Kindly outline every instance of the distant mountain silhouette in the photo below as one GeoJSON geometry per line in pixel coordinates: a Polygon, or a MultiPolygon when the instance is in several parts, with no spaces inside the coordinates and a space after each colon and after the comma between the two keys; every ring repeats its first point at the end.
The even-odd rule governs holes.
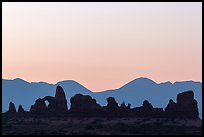
{"type": "Polygon", "coordinates": [[[17,105],[22,105],[25,110],[29,110],[30,106],[35,102],[36,98],[41,98],[48,95],[54,96],[54,92],[57,86],[58,85],[62,86],[66,94],[68,102],[68,108],[70,108],[70,98],[76,94],[90,95],[97,100],[100,105],[107,105],[106,99],[111,96],[115,98],[115,99],[120,105],[124,101],[125,103],[129,103],[133,106],[130,107],[141,106],[142,101],[146,100],[150,101],[155,107],[162,107],[162,108],[166,107],[170,98],[172,98],[175,102],[176,98],[175,99],[176,95],[181,92],[189,90],[193,90],[195,94],[195,98],[198,102],[198,105],[200,118],[202,118],[202,82],[187,81],[171,83],[172,82],[157,83],[150,79],[141,77],[134,80],[117,89],[113,90],[109,90],[100,92],[93,92],[88,89],[80,84],[72,80],[61,81],[55,84],[49,84],[45,82],[28,82],[19,78],[13,79],[15,80],[10,80],[2,79],[2,111],[8,110],[8,105],[10,101],[17,105]]]}

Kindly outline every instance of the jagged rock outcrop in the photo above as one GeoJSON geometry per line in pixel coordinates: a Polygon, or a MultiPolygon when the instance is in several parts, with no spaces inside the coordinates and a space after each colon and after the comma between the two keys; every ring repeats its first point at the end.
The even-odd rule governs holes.
{"type": "Polygon", "coordinates": [[[165,107],[165,111],[166,115],[173,116],[174,115],[177,108],[177,104],[171,99],[170,99],[168,104],[166,108],[165,107]]]}
{"type": "Polygon", "coordinates": [[[63,88],[61,86],[57,86],[56,91],[55,97],[49,96],[47,96],[41,99],[40,97],[38,100],[36,100],[35,104],[31,106],[30,112],[40,113],[44,112],[42,113],[46,113],[49,114],[47,113],[60,114],[64,114],[64,112],[67,112],[67,102],[65,94],[63,88]],[[49,102],[48,106],[46,106],[45,101],[48,101],[49,102]]]}
{"type": "Polygon", "coordinates": [[[198,108],[197,106],[197,102],[194,98],[194,94],[193,91],[188,91],[180,93],[177,96],[177,103],[173,102],[173,100],[170,100],[169,103],[165,109],[165,114],[166,112],[167,117],[176,118],[182,118],[195,119],[199,118],[198,108]]]}
{"type": "Polygon", "coordinates": [[[143,117],[162,117],[164,116],[163,112],[164,114],[163,108],[154,108],[148,100],[144,100],[146,101],[143,101],[143,103],[141,107],[139,107],[133,108],[133,112],[134,112],[136,116],[143,117]]]}
{"type": "Polygon", "coordinates": [[[100,105],[96,103],[96,100],[91,98],[91,96],[87,95],[77,94],[73,97],[71,97],[70,101],[71,103],[70,112],[75,113],[98,113],[100,111],[101,107],[100,105]]]}
{"type": "Polygon", "coordinates": [[[120,110],[126,110],[124,111],[130,110],[130,104],[127,105],[129,106],[126,106],[124,100],[120,106],[120,110]]]}
{"type": "Polygon", "coordinates": [[[63,89],[61,86],[57,86],[55,97],[55,99],[57,111],[64,112],[68,111],[67,110],[67,101],[64,90],[63,89]]]}
{"type": "Polygon", "coordinates": [[[194,94],[193,91],[185,91],[187,92],[180,93],[177,95],[177,99],[178,109],[179,115],[189,118],[195,118],[195,119],[199,117],[197,102],[194,98],[194,94]]]}
{"type": "MultiPolygon", "coordinates": [[[[30,111],[31,114],[36,114],[41,116],[42,113],[45,116],[64,116],[68,114],[75,115],[82,116],[86,114],[89,114],[84,116],[105,116],[110,117],[108,116],[131,117],[144,117],[175,118],[179,118],[198,119],[199,117],[197,102],[194,98],[194,94],[193,91],[188,91],[177,94],[177,102],[174,102],[171,98],[164,112],[162,108],[154,108],[148,100],[144,100],[141,107],[130,108],[130,103],[127,107],[123,101],[119,108],[117,101],[112,97],[107,97],[107,106],[102,107],[98,104],[97,104],[95,99],[88,95],[77,94],[70,99],[71,104],[69,112],[67,106],[67,102],[64,90],[61,86],[57,86],[56,93],[54,97],[50,96],[47,96],[43,98],[38,98],[35,102],[35,104],[31,106],[30,111]],[[45,101],[49,102],[48,106],[46,106],[45,101]]],[[[10,101],[8,111],[11,115],[15,114],[16,110],[15,105],[10,101]]],[[[18,110],[20,116],[28,115],[22,112],[26,112],[20,104],[18,110]]]]}
{"type": "Polygon", "coordinates": [[[66,99],[64,91],[62,87],[61,86],[57,86],[55,95],[55,99],[63,100],[66,99]]]}
{"type": "Polygon", "coordinates": [[[9,105],[9,110],[7,112],[11,113],[15,113],[16,111],[16,110],[15,106],[13,102],[10,102],[9,105]]]}
{"type": "Polygon", "coordinates": [[[119,108],[118,104],[113,97],[108,97],[107,99],[107,103],[108,103],[106,107],[107,110],[110,111],[117,111],[119,108]]]}
{"type": "Polygon", "coordinates": [[[31,106],[30,111],[32,113],[45,113],[46,111],[47,106],[46,105],[43,99],[39,98],[35,101],[35,104],[31,106]]]}
{"type": "Polygon", "coordinates": [[[127,108],[128,107],[129,110],[131,108],[131,104],[128,104],[127,108]]]}
{"type": "Polygon", "coordinates": [[[150,115],[151,112],[152,114],[153,109],[153,105],[152,107],[151,102],[150,104],[148,100],[144,100],[146,101],[143,101],[143,103],[141,107],[140,108],[141,114],[144,115],[150,115]]]}
{"type": "Polygon", "coordinates": [[[122,108],[127,108],[127,107],[124,102],[124,100],[120,106],[122,108]]]}
{"type": "Polygon", "coordinates": [[[43,99],[44,101],[48,101],[49,103],[47,107],[47,110],[50,112],[59,112],[57,113],[66,112],[67,110],[67,102],[65,94],[63,88],[61,86],[57,86],[56,90],[55,97],[49,96],[44,97],[43,99]]]}
{"type": "Polygon", "coordinates": [[[127,105],[129,106],[126,106],[124,101],[123,101],[119,108],[119,112],[120,114],[125,116],[126,114],[127,116],[127,112],[130,112],[130,104],[127,105]]]}
{"type": "Polygon", "coordinates": [[[142,106],[144,110],[146,110],[153,109],[153,105],[152,107],[151,102],[150,104],[148,100],[144,100],[146,101],[143,101],[143,105],[142,106]]]}
{"type": "Polygon", "coordinates": [[[22,113],[27,112],[23,109],[22,105],[19,105],[18,109],[18,113],[22,113]]]}
{"type": "Polygon", "coordinates": [[[104,115],[107,116],[123,116],[124,114],[125,109],[119,107],[118,104],[113,97],[108,97],[107,100],[107,106],[103,106],[102,108],[105,113],[104,115]]]}

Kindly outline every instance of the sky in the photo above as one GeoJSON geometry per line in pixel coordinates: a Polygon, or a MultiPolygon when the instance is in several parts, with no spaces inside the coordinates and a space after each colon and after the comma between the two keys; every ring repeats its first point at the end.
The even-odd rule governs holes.
{"type": "Polygon", "coordinates": [[[63,80],[74,80],[91,90],[95,92],[119,88],[130,81],[140,77],[146,77],[151,79],[158,83],[169,81],[171,82],[192,80],[202,82],[202,2],[162,3],[157,2],[151,3],[128,2],[110,3],[79,2],[56,3],[52,2],[48,3],[32,3],[20,2],[16,3],[12,2],[2,2],[2,75],[4,79],[8,79],[21,78],[30,82],[37,82],[42,81],[54,84],[63,80]]]}

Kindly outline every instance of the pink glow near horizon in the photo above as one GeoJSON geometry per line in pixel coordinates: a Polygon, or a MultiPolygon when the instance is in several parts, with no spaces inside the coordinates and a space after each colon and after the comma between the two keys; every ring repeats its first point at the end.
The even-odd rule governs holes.
{"type": "Polygon", "coordinates": [[[139,77],[147,77],[157,82],[171,81],[171,82],[188,80],[201,81],[202,77],[202,3],[197,2],[195,3],[3,3],[2,10],[2,33],[3,45],[2,49],[3,67],[2,73],[4,79],[11,79],[19,77],[28,81],[44,81],[50,83],[55,83],[59,81],[72,79],[80,83],[92,91],[99,91],[118,88],[128,82],[139,77]]]}

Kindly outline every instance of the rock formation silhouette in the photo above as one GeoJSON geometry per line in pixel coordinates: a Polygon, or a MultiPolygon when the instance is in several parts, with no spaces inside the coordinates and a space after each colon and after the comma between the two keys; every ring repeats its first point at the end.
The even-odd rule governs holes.
{"type": "MultiPolygon", "coordinates": [[[[54,116],[58,115],[65,116],[73,115],[71,116],[100,116],[107,117],[105,116],[124,117],[149,117],[170,118],[174,118],[199,119],[199,115],[198,111],[197,102],[194,98],[194,94],[193,91],[187,91],[177,94],[177,103],[170,99],[168,104],[164,111],[163,108],[154,108],[148,100],[144,100],[142,106],[133,108],[130,108],[131,105],[126,106],[124,101],[119,107],[115,99],[112,97],[107,97],[107,106],[101,106],[97,103],[95,99],[88,95],[77,94],[70,98],[70,102],[71,102],[70,106],[70,110],[68,110],[66,96],[64,91],[61,86],[57,86],[56,90],[55,97],[49,96],[43,98],[39,98],[35,101],[34,105],[31,106],[29,114],[38,115],[50,116],[50,115],[54,116]],[[45,101],[49,102],[48,106],[46,106],[45,101]]],[[[15,106],[11,101],[9,105],[9,110],[6,112],[12,113],[16,112],[15,106]]],[[[25,112],[21,105],[19,105],[18,112],[19,113],[25,112]]]]}
{"type": "Polygon", "coordinates": [[[61,86],[57,86],[55,97],[54,99],[57,110],[61,112],[66,111],[67,111],[67,102],[65,94],[63,88],[61,86]]]}
{"type": "Polygon", "coordinates": [[[61,114],[59,113],[64,114],[62,113],[67,112],[67,102],[63,88],[61,86],[57,86],[56,91],[55,97],[49,96],[47,96],[41,99],[42,98],[40,98],[36,100],[34,105],[31,106],[30,111],[31,113],[44,114],[61,114]],[[45,101],[48,101],[49,102],[48,106],[46,106],[45,101]]]}
{"type": "Polygon", "coordinates": [[[96,113],[100,111],[101,107],[100,105],[96,103],[96,100],[91,98],[91,96],[87,95],[77,94],[73,97],[71,97],[70,101],[70,103],[71,101],[70,112],[75,113],[87,113],[91,114],[96,113]]]}
{"type": "Polygon", "coordinates": [[[15,113],[16,111],[16,109],[14,103],[10,102],[9,105],[9,110],[7,112],[11,113],[15,113]]]}
{"type": "Polygon", "coordinates": [[[43,102],[48,101],[49,103],[46,109],[48,111],[52,113],[63,113],[67,111],[67,102],[65,94],[63,88],[61,86],[57,86],[56,90],[55,97],[49,96],[44,97],[42,100],[43,102]]]}
{"type": "Polygon", "coordinates": [[[43,99],[39,98],[35,101],[35,104],[31,106],[30,111],[32,113],[39,113],[37,114],[42,113],[46,112],[46,105],[43,99]]]}
{"type": "Polygon", "coordinates": [[[129,112],[131,112],[130,105],[129,103],[128,106],[126,106],[124,101],[123,101],[119,108],[119,112],[121,115],[122,116],[128,115],[126,114],[129,112]]]}
{"type": "Polygon", "coordinates": [[[120,108],[124,109],[128,109],[127,105],[126,107],[124,100],[120,106],[120,108]]]}
{"type": "Polygon", "coordinates": [[[197,106],[197,102],[194,98],[194,94],[193,91],[185,91],[187,92],[179,93],[177,96],[177,103],[176,103],[171,99],[169,102],[169,103],[165,109],[165,111],[167,116],[173,118],[186,118],[195,119],[199,118],[198,108],[197,106]]]}
{"type": "Polygon", "coordinates": [[[146,100],[143,102],[142,109],[146,110],[150,110],[153,109],[153,105],[152,107],[151,102],[150,104],[148,100],[146,100]]]}
{"type": "Polygon", "coordinates": [[[118,111],[119,107],[118,104],[113,97],[109,97],[108,99],[107,97],[107,101],[108,105],[107,103],[106,109],[111,112],[116,111],[118,111]]]}
{"type": "Polygon", "coordinates": [[[144,100],[142,105],[141,107],[137,107],[133,108],[133,111],[136,116],[143,117],[164,117],[164,113],[163,108],[154,108],[151,103],[150,104],[148,100],[144,100]]]}
{"type": "Polygon", "coordinates": [[[27,112],[23,109],[22,105],[19,105],[18,110],[19,113],[22,113],[27,112]]]}

